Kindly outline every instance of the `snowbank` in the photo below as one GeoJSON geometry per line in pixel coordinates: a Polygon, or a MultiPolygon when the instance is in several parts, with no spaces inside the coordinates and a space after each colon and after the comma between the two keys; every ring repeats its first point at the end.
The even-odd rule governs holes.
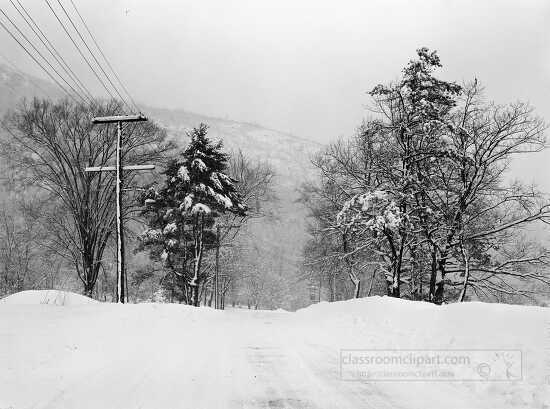
{"type": "MultiPolygon", "coordinates": [[[[314,322],[319,323],[319,331],[311,332],[311,340],[323,338],[323,343],[336,349],[393,350],[399,351],[416,350],[449,351],[462,351],[466,353],[490,355],[491,351],[513,351],[517,379],[492,381],[457,382],[455,387],[466,391],[469,395],[487,399],[487,404],[501,408],[547,408],[550,401],[550,367],[546,362],[550,362],[550,309],[545,307],[524,306],[476,302],[458,303],[439,306],[423,302],[416,302],[388,297],[371,297],[331,303],[322,302],[298,311],[293,318],[297,323],[314,322]]],[[[416,383],[418,393],[423,388],[427,394],[435,384],[430,383],[416,383]]],[[[409,391],[408,387],[399,387],[393,392],[409,391]]],[[[411,405],[418,397],[415,393],[411,398],[411,405]]]]}
{"type": "Polygon", "coordinates": [[[0,303],[16,305],[37,305],[44,304],[64,306],[69,306],[95,304],[99,302],[92,299],[75,293],[57,290],[29,290],[13,294],[2,299],[0,299],[0,303]]]}
{"type": "Polygon", "coordinates": [[[96,302],[76,294],[53,291],[27,291],[0,300],[0,407],[51,409],[116,407],[121,408],[264,408],[269,407],[334,409],[378,408],[427,409],[435,408],[456,409],[548,409],[550,370],[545,361],[550,359],[550,312],[549,308],[473,303],[439,306],[384,297],[373,297],[342,302],[316,304],[296,312],[266,311],[230,308],[224,311],[173,304],[138,304],[122,305],[96,302]],[[483,380],[472,381],[435,379],[421,382],[409,379],[388,382],[375,380],[347,381],[342,376],[342,350],[385,351],[431,350],[436,352],[469,351],[511,350],[520,351],[521,377],[503,381],[483,380]],[[44,303],[63,305],[88,304],[78,308],[52,308],[44,303]]]}

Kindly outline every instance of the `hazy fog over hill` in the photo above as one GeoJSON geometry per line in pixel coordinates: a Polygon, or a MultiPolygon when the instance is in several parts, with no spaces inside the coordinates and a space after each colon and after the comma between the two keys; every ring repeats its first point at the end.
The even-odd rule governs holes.
{"type": "Polygon", "coordinates": [[[50,82],[37,78],[16,70],[9,66],[0,62],[0,113],[4,113],[9,109],[13,108],[15,103],[24,98],[31,98],[35,96],[42,97],[58,97],[62,94],[58,87],[50,82]]]}
{"type": "Polygon", "coordinates": [[[315,142],[282,132],[265,128],[258,124],[247,123],[211,117],[182,110],[147,108],[150,117],[166,128],[173,137],[177,140],[188,131],[202,122],[209,126],[209,134],[215,139],[221,139],[229,150],[241,148],[249,155],[268,161],[273,164],[279,174],[278,182],[283,186],[292,187],[296,186],[296,175],[309,173],[311,169],[308,156],[322,145],[315,142]]]}

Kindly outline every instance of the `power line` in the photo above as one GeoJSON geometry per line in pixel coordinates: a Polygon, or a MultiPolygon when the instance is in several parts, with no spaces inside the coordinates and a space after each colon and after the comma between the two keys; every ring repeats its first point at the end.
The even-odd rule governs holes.
{"type": "Polygon", "coordinates": [[[87,102],[65,79],[52,65],[49,61],[34,45],[28,38],[10,18],[4,11],[2,8],[0,11],[11,24],[26,41],[36,52],[47,64],[55,73],[74,93],[77,96],[85,103],[87,102]]]}
{"type": "Polygon", "coordinates": [[[20,7],[24,11],[25,15],[19,9],[12,0],[10,0],[11,3],[30,28],[46,49],[68,76],[85,96],[91,100],[93,97],[91,94],[81,82],[68,65],[38,25],[19,0],[16,0],[20,7]],[[36,28],[36,29],[29,23],[30,19],[36,28]],[[40,34],[35,30],[37,29],[40,33],[40,34]]]}
{"type": "MultiPolygon", "coordinates": [[[[88,102],[79,94],[74,89],[57,71],[51,64],[25,35],[9,17],[4,11],[4,10],[0,8],[0,12],[3,14],[19,33],[48,65],[67,85],[78,97],[82,99],[84,103],[88,102]]],[[[2,23],[1,24],[2,26],[10,35],[27,53],[32,59],[40,65],[40,66],[70,97],[77,102],[73,95],[68,92],[65,87],[62,86],[50,73],[23,45],[9,29],[2,23]]]]}
{"type": "Polygon", "coordinates": [[[95,56],[95,55],[91,50],[84,38],[74,23],[71,17],[68,13],[63,5],[60,0],[57,0],[58,3],[71,24],[83,43],[90,54],[116,93],[126,106],[131,109],[131,108],[119,91],[117,87],[113,83],[95,56]]]}
{"type": "Polygon", "coordinates": [[[65,60],[45,34],[27,10],[19,0],[16,0],[19,6],[24,11],[25,15],[17,8],[12,0],[10,0],[13,6],[19,13],[24,20],[44,46],[65,72],[75,83],[86,97],[91,101],[94,97],[70,67],[65,60]],[[31,25],[27,18],[31,21],[33,25],[31,25]]]}
{"type": "Polygon", "coordinates": [[[70,0],[71,3],[76,12],[87,31],[95,45],[99,51],[108,66],[114,75],[120,85],[124,91],[131,101],[135,108],[139,111],[141,111],[122,81],[121,80],[116,71],[110,63],[95,38],[75,4],[72,0],[70,0]]]}
{"type": "Polygon", "coordinates": [[[49,0],[45,0],[45,1],[52,12],[75,47],[79,53],[100,83],[107,92],[112,99],[116,101],[116,99],[107,87],[103,81],[92,66],[75,41],[51,5],[49,0]]]}
{"type": "MultiPolygon", "coordinates": [[[[59,59],[52,51],[36,30],[25,16],[19,9],[12,0],[10,0],[11,3],[39,40],[69,78],[74,82],[76,86],[82,94],[86,97],[88,101],[91,101],[93,98],[87,89],[82,85],[78,79],[75,80],[74,75],[68,66],[63,65],[59,59]]],[[[28,13],[24,8],[21,3],[17,0],[19,4],[24,10],[27,15],[32,19],[28,13]]],[[[44,36],[48,42],[51,44],[48,39],[44,36]]],[[[36,22],[32,21],[36,26],[36,22]]],[[[41,29],[40,32],[44,35],[41,29]]]]}
{"type": "Polygon", "coordinates": [[[4,24],[0,19],[0,24],[8,33],[23,49],[40,67],[66,94],[76,103],[78,104],[78,102],[72,94],[67,91],[65,87],[63,87],[55,77],[40,63],[15,36],[4,24]]]}

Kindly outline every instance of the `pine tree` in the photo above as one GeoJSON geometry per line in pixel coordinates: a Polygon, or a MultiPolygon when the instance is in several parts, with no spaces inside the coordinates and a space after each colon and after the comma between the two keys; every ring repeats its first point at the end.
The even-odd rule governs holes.
{"type": "Polygon", "coordinates": [[[195,306],[199,305],[199,286],[205,277],[201,269],[207,246],[215,241],[213,229],[216,218],[228,212],[242,216],[246,215],[247,209],[235,188],[236,181],[226,174],[229,155],[223,152],[221,142],[213,143],[207,136],[207,126],[203,123],[197,128],[193,129],[190,134],[191,141],[181,155],[181,159],[171,161],[164,173],[166,177],[164,185],[161,190],[149,189],[144,198],[145,208],[144,214],[148,217],[148,229],[142,234],[141,249],[148,249],[153,260],[161,261],[181,281],[183,291],[181,295],[184,301],[195,306]]]}

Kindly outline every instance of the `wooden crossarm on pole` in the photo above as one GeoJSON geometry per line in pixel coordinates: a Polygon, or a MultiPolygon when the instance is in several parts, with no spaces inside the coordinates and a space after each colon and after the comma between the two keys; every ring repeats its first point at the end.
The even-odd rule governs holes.
{"type": "Polygon", "coordinates": [[[96,117],[92,119],[92,123],[97,124],[109,123],[126,122],[139,122],[148,120],[143,114],[139,114],[137,115],[116,116],[96,117]]]}
{"type": "MultiPolygon", "coordinates": [[[[125,165],[124,167],[123,165],[123,170],[127,171],[136,170],[151,170],[155,169],[155,165],[125,165]]],[[[87,172],[97,172],[112,171],[116,171],[116,167],[114,166],[98,166],[96,167],[86,167],[85,170],[87,172]]]]}

